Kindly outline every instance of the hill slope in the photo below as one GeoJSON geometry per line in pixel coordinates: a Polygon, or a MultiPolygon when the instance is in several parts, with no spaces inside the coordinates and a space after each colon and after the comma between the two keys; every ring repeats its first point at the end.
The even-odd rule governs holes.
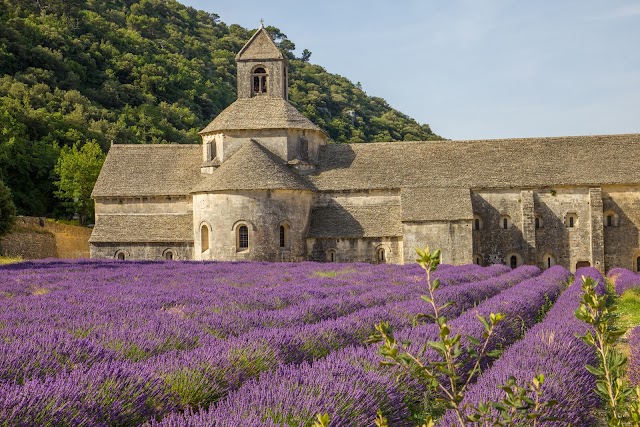
{"type": "MultiPolygon", "coordinates": [[[[236,98],[235,55],[253,33],[237,25],[226,25],[217,15],[193,9],[171,0],[0,0],[0,153],[0,176],[11,188],[20,214],[61,216],[65,213],[53,196],[53,167],[62,147],[95,139],[106,152],[111,143],[200,143],[197,132],[236,98]]],[[[362,89],[340,76],[328,73],[322,67],[308,63],[308,51],[299,58],[293,56],[294,44],[276,28],[268,27],[269,31],[290,59],[290,102],[327,132],[334,142],[356,142],[439,139],[430,128],[391,108],[383,99],[367,96],[362,89]]]]}

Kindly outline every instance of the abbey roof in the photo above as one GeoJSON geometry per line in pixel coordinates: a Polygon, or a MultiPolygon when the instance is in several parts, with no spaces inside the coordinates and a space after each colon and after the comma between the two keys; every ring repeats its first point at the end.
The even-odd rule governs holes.
{"type": "Polygon", "coordinates": [[[441,141],[352,144],[332,144],[322,147],[319,164],[316,173],[308,177],[312,184],[320,191],[386,189],[397,189],[409,187],[440,188],[463,188],[467,189],[537,187],[572,185],[637,184],[640,180],[640,169],[637,162],[640,157],[640,134],[588,136],[466,141],[441,141]]]}
{"type": "Polygon", "coordinates": [[[112,215],[104,214],[96,215],[96,223],[89,241],[93,243],[108,242],[126,242],[133,243],[156,242],[169,242],[176,243],[193,241],[193,214],[130,214],[116,214],[112,215]]]}
{"type": "Polygon", "coordinates": [[[110,149],[92,193],[92,197],[134,196],[177,195],[187,195],[200,178],[200,166],[202,162],[202,145],[152,144],[113,144],[110,149]]]}
{"type": "Polygon", "coordinates": [[[224,110],[206,127],[199,133],[203,134],[221,131],[238,130],[283,129],[303,129],[314,130],[322,132],[319,128],[303,115],[285,99],[265,96],[256,96],[251,98],[242,98],[237,100],[224,110]]]}
{"type": "Polygon", "coordinates": [[[281,159],[251,139],[246,143],[217,169],[210,175],[204,177],[200,183],[193,188],[192,193],[205,192],[239,190],[283,189],[292,190],[308,190],[313,189],[306,179],[295,172],[281,159]]]}
{"type": "Polygon", "coordinates": [[[399,203],[356,205],[334,203],[312,208],[308,237],[319,238],[338,238],[387,237],[402,236],[401,208],[399,203]]]}

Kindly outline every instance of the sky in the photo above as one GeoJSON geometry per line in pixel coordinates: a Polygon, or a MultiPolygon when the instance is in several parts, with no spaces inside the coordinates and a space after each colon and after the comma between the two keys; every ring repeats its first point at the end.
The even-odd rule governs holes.
{"type": "Polygon", "coordinates": [[[242,1],[178,0],[187,5],[218,14],[223,22],[256,29],[264,18],[265,25],[277,27],[295,43],[298,57],[304,48],[313,52],[310,61],[362,85],[368,95],[382,97],[393,107],[422,123],[427,123],[439,135],[453,140],[633,133],[640,133],[640,1],[606,0],[386,0],[323,0],[310,2],[298,0],[242,1]]]}

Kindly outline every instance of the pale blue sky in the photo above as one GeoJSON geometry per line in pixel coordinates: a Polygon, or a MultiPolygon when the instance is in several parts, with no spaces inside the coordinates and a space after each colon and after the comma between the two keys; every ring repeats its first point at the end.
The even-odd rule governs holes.
{"type": "Polygon", "coordinates": [[[432,127],[435,132],[449,139],[473,139],[627,133],[640,133],[640,1],[606,0],[486,0],[410,0],[302,1],[298,0],[240,1],[178,0],[185,4],[215,13],[227,24],[236,23],[248,28],[257,28],[262,17],[267,25],[276,26],[295,43],[297,56],[305,48],[312,52],[311,61],[362,85],[367,94],[384,98],[395,108],[432,127]]]}

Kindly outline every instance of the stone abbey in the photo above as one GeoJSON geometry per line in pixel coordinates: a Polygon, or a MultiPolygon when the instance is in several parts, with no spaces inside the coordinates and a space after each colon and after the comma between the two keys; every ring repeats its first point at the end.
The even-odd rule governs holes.
{"type": "Polygon", "coordinates": [[[93,192],[97,220],[89,243],[92,258],[145,259],[364,262],[413,263],[415,247],[442,248],[442,262],[454,264],[534,264],[546,268],[557,263],[574,271],[577,266],[590,265],[606,271],[615,265],[640,271],[640,134],[500,140],[327,144],[326,134],[288,103],[287,62],[264,28],[260,28],[237,55],[238,99],[201,131],[202,145],[112,145],[93,192]]]}

